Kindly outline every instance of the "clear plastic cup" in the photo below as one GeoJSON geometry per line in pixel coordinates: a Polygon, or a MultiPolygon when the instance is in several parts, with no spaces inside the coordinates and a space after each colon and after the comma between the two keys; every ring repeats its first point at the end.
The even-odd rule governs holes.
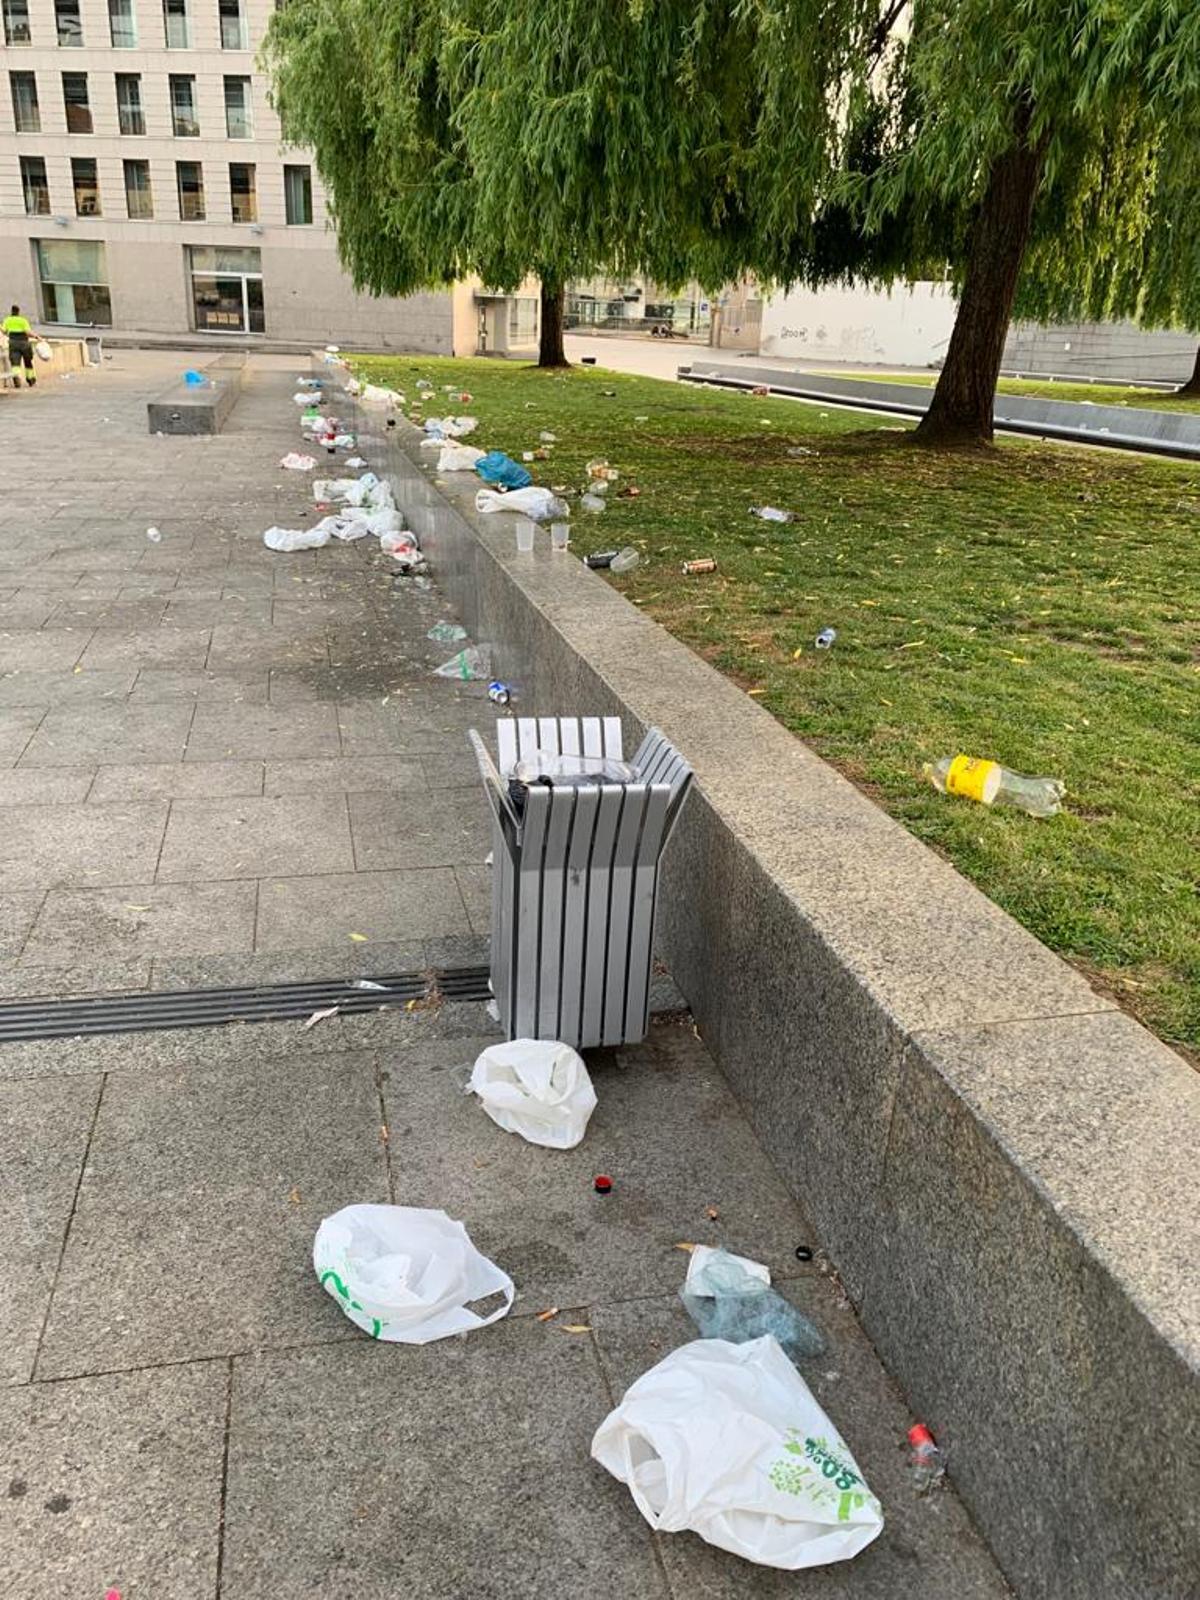
{"type": "Polygon", "coordinates": [[[570,542],[570,523],[556,522],[550,525],[551,551],[566,551],[570,542]]]}
{"type": "Polygon", "coordinates": [[[516,543],[518,553],[526,554],[533,552],[536,525],[532,520],[524,517],[518,517],[516,524],[516,543]]]}

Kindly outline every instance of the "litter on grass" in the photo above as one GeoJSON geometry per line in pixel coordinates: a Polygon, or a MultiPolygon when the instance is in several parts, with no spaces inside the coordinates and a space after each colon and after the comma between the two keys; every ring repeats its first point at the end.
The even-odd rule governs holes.
{"type": "Polygon", "coordinates": [[[944,757],[936,765],[925,767],[925,774],[939,791],[968,798],[989,806],[996,804],[1017,808],[1036,818],[1049,818],[1061,812],[1066,786],[1061,780],[1048,777],[1030,777],[1013,772],[994,761],[959,754],[954,757],[944,757]]]}
{"type": "Polygon", "coordinates": [[[796,516],[794,512],[768,505],[761,505],[749,507],[750,515],[764,521],[776,523],[789,523],[794,521],[796,516]]]}
{"type": "Polygon", "coordinates": [[[475,463],[475,471],[486,483],[510,489],[522,489],[532,484],[532,476],[526,468],[501,451],[491,451],[482,455],[475,463]]]}

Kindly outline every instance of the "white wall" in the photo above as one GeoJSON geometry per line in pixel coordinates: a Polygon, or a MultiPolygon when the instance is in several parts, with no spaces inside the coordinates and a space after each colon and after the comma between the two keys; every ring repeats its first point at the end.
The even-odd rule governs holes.
{"type": "Polygon", "coordinates": [[[815,292],[800,289],[768,299],[763,308],[760,353],[818,363],[849,363],[924,367],[944,359],[957,305],[944,284],[920,283],[908,288],[897,286],[891,293],[864,287],[823,289],[815,292]]]}

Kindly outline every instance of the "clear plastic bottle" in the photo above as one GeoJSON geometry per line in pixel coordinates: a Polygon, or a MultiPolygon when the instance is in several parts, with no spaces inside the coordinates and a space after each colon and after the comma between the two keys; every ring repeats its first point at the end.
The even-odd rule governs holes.
{"type": "Polygon", "coordinates": [[[930,780],[940,792],[961,795],[987,805],[999,804],[1013,806],[1037,818],[1048,818],[1061,812],[1065,786],[1061,780],[1047,777],[1031,777],[1015,773],[990,760],[962,755],[942,758],[936,765],[925,768],[930,780]]]}
{"type": "Polygon", "coordinates": [[[927,1427],[922,1424],[915,1424],[908,1432],[907,1438],[910,1449],[909,1464],[918,1494],[926,1494],[943,1478],[945,1471],[945,1458],[927,1427]]]}
{"type": "Polygon", "coordinates": [[[837,637],[837,630],[828,626],[820,631],[815,640],[815,647],[820,650],[826,650],[832,647],[837,637]]]}

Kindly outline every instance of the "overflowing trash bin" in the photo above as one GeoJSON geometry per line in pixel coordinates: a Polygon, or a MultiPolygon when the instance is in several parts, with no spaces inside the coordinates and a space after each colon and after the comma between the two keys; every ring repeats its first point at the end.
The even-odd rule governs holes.
{"type": "Polygon", "coordinates": [[[470,732],[493,817],[491,977],[500,1020],[508,1038],[554,1039],[578,1048],[638,1042],[648,1030],[654,924],[661,858],[692,782],[691,768],[660,731],[651,729],[630,762],[623,761],[621,722],[615,718],[505,718],[496,723],[496,760],[476,730],[470,732]]]}

